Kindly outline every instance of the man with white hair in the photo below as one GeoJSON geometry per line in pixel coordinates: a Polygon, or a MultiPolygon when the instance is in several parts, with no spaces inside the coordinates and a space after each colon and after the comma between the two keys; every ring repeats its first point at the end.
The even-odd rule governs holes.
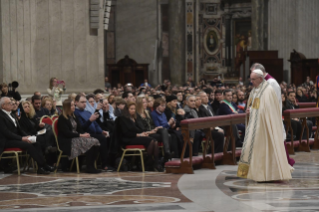
{"type": "MultiPolygon", "coordinates": [[[[263,74],[264,78],[273,88],[276,94],[279,101],[281,114],[280,117],[282,117],[282,107],[283,107],[282,103],[281,88],[277,81],[269,74],[266,71],[263,65],[259,63],[254,63],[251,67],[251,72],[252,72],[257,69],[261,70],[263,74]]],[[[285,149],[287,157],[288,163],[292,166],[293,166],[295,162],[294,159],[290,158],[289,155],[285,145],[285,149]]],[[[282,122],[283,140],[284,142],[286,139],[286,134],[285,129],[283,124],[282,122]]]]}
{"type": "Polygon", "coordinates": [[[55,168],[50,166],[46,164],[45,159],[42,154],[41,147],[37,142],[33,143],[34,141],[30,135],[27,135],[21,128],[18,121],[15,116],[11,113],[13,105],[9,97],[2,97],[0,101],[0,155],[5,148],[20,148],[27,151],[30,156],[37,162],[38,166],[37,174],[49,174],[55,170],[55,168]]]}
{"type": "Polygon", "coordinates": [[[253,86],[253,89],[250,94],[247,105],[247,115],[249,112],[249,120],[247,124],[246,133],[243,145],[242,152],[238,167],[237,176],[254,180],[260,182],[280,180],[287,180],[291,179],[291,172],[293,169],[288,163],[285,151],[284,143],[282,141],[282,122],[280,105],[278,99],[274,90],[267,81],[264,80],[263,72],[259,69],[255,69],[251,74],[250,78],[253,86]]]}

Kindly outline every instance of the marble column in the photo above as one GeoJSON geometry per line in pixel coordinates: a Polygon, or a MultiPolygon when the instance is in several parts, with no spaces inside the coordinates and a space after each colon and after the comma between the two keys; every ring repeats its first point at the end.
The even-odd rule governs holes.
{"type": "Polygon", "coordinates": [[[226,55],[225,53],[226,61],[226,66],[231,66],[231,47],[232,49],[231,42],[231,15],[226,15],[225,18],[226,37],[225,38],[225,49],[226,55]]]}
{"type": "Polygon", "coordinates": [[[252,0],[252,50],[267,50],[268,48],[268,4],[269,0],[252,0]]]}
{"type": "Polygon", "coordinates": [[[169,0],[169,32],[170,38],[169,42],[170,68],[170,74],[171,80],[173,84],[183,84],[185,81],[185,2],[181,0],[175,1],[177,0],[169,0]]]}

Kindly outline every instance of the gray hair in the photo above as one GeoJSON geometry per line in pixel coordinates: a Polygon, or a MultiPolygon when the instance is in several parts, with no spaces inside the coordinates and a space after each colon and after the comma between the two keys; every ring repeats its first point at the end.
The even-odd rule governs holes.
{"type": "Polygon", "coordinates": [[[202,94],[206,94],[206,92],[204,91],[200,91],[197,96],[200,96],[202,94]]]}
{"type": "Polygon", "coordinates": [[[188,103],[189,99],[193,97],[196,98],[196,96],[194,95],[189,95],[189,97],[188,95],[186,99],[188,103]]]}
{"type": "Polygon", "coordinates": [[[8,99],[10,100],[10,98],[6,97],[2,97],[0,100],[0,107],[2,110],[2,106],[7,102],[5,102],[7,98],[8,99]]]}
{"type": "Polygon", "coordinates": [[[263,65],[259,63],[255,63],[251,66],[250,70],[252,71],[256,69],[260,69],[263,73],[266,73],[265,69],[263,65]]]}

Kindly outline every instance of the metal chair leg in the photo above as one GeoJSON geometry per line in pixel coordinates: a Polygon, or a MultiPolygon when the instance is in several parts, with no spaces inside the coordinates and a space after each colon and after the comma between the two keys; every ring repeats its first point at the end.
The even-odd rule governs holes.
{"type": "Polygon", "coordinates": [[[15,153],[17,163],[18,175],[20,175],[20,167],[19,160],[19,156],[17,152],[14,152],[14,155],[15,153]]]}
{"type": "Polygon", "coordinates": [[[78,157],[76,157],[76,161],[77,173],[79,174],[80,173],[79,164],[78,157]]]}
{"type": "Polygon", "coordinates": [[[59,154],[57,162],[55,171],[53,172],[56,173],[57,171],[57,169],[59,165],[62,154],[62,152],[59,153],[61,154],[59,154]]]}
{"type": "Polygon", "coordinates": [[[145,172],[144,164],[143,155],[143,151],[141,150],[139,150],[140,154],[141,163],[142,167],[142,171],[145,172]]]}
{"type": "Polygon", "coordinates": [[[121,168],[122,162],[126,153],[126,150],[124,150],[119,164],[118,167],[117,172],[119,172],[120,168],[121,168]]]}

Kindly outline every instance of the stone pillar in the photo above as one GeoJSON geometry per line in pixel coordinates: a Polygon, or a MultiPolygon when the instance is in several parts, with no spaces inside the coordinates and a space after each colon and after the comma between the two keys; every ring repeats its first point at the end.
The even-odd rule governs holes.
{"type": "Polygon", "coordinates": [[[185,2],[182,0],[169,0],[169,39],[170,70],[170,74],[171,80],[173,84],[183,84],[185,81],[185,2]]]}
{"type": "Polygon", "coordinates": [[[225,53],[226,61],[226,66],[231,66],[231,47],[232,49],[231,42],[231,15],[226,15],[225,18],[226,37],[225,38],[225,49],[226,55],[225,53]]]}
{"type": "Polygon", "coordinates": [[[268,1],[270,0],[252,0],[252,50],[267,50],[268,48],[268,1]]]}

